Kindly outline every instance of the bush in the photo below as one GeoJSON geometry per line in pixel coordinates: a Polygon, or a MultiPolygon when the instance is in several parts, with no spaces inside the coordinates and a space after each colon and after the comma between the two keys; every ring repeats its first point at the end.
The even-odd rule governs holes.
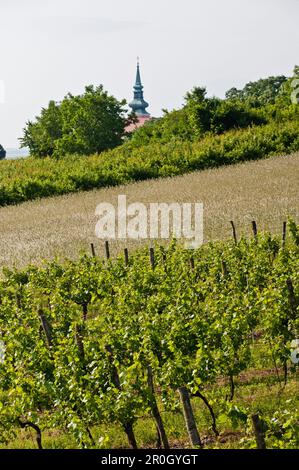
{"type": "Polygon", "coordinates": [[[251,127],[245,130],[233,130],[218,136],[208,136],[199,141],[191,142],[179,140],[169,142],[164,144],[156,142],[136,148],[130,141],[115,149],[104,152],[99,155],[87,157],[75,155],[58,160],[49,157],[42,159],[35,159],[31,158],[13,161],[1,161],[0,166],[0,205],[14,204],[33,199],[116,185],[153,178],[177,175],[191,171],[198,170],[250,160],[268,157],[276,154],[286,154],[299,150],[299,124],[295,121],[289,122],[273,123],[262,126],[251,127]]]}

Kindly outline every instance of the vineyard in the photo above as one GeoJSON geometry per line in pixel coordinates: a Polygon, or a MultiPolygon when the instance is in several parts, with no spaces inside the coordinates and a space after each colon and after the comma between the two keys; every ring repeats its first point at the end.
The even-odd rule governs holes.
{"type": "Polygon", "coordinates": [[[5,270],[0,285],[0,323],[1,345],[0,378],[0,434],[2,446],[7,446],[20,432],[21,428],[31,429],[35,439],[31,446],[43,447],[43,436],[53,430],[73,437],[78,447],[109,447],[107,435],[112,427],[127,438],[126,446],[136,448],[142,445],[139,429],[140,422],[146,420],[146,426],[154,430],[150,446],[168,448],[173,446],[175,432],[185,432],[186,446],[205,447],[210,443],[219,448],[224,429],[232,426],[241,431],[238,447],[253,447],[296,448],[298,444],[298,371],[294,341],[299,330],[298,314],[299,294],[299,229],[291,219],[282,237],[259,233],[254,225],[253,238],[210,243],[195,250],[186,250],[174,241],[168,246],[140,250],[111,260],[106,244],[107,259],[98,258],[95,252],[76,261],[46,263],[40,267],[31,266],[23,270],[5,270]],[[250,376],[256,381],[257,398],[244,406],[238,401],[242,378],[250,376]],[[262,384],[257,378],[270,375],[266,385],[267,397],[279,398],[276,410],[260,406],[262,384]],[[287,399],[282,393],[290,389],[287,399]]]}

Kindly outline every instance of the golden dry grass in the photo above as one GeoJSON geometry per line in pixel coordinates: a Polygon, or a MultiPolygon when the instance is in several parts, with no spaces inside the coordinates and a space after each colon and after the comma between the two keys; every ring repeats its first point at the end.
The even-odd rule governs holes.
{"type": "MultiPolygon", "coordinates": [[[[128,203],[135,202],[204,202],[204,235],[205,241],[231,237],[230,220],[235,220],[238,233],[249,233],[251,220],[256,220],[259,228],[276,232],[281,231],[282,222],[288,215],[294,217],[298,222],[299,210],[299,152],[290,156],[275,157],[268,159],[198,172],[178,177],[147,181],[118,187],[79,193],[24,203],[20,205],[0,208],[1,225],[0,230],[0,266],[13,265],[20,266],[39,262],[42,258],[63,257],[76,257],[81,249],[88,250],[91,242],[95,243],[98,254],[103,254],[103,242],[96,239],[94,232],[96,220],[94,213],[97,205],[101,202],[111,202],[116,204],[118,194],[126,194],[128,203]]],[[[113,242],[112,254],[120,251],[125,245],[121,242],[113,242]]],[[[127,247],[137,246],[139,242],[126,242],[127,247]]]]}

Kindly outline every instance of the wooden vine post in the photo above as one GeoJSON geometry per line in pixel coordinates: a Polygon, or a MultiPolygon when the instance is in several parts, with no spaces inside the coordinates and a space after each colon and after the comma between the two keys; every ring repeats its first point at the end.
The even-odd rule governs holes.
{"type": "Polygon", "coordinates": [[[227,277],[228,273],[227,264],[223,259],[221,262],[223,276],[226,277],[227,277]]]}
{"type": "Polygon", "coordinates": [[[258,233],[256,221],[252,221],[252,225],[253,235],[256,240],[258,233]]]}
{"type": "Polygon", "coordinates": [[[41,324],[45,335],[47,347],[50,349],[52,345],[53,341],[52,340],[52,334],[50,325],[47,319],[43,313],[42,314],[42,310],[39,310],[38,314],[40,319],[41,324]]]}
{"type": "Polygon", "coordinates": [[[200,438],[196,424],[193,409],[191,404],[190,397],[189,393],[186,387],[182,386],[178,390],[183,409],[184,417],[188,434],[191,442],[192,446],[203,448],[200,438]]]}
{"type": "Polygon", "coordinates": [[[154,271],[155,265],[154,249],[155,248],[150,247],[149,251],[150,261],[151,266],[154,271]]]}
{"type": "Polygon", "coordinates": [[[165,251],[163,247],[161,245],[160,249],[161,247],[162,259],[162,264],[164,268],[165,272],[167,269],[167,259],[165,251]]]}
{"type": "Polygon", "coordinates": [[[233,237],[235,244],[237,244],[237,238],[235,226],[233,221],[230,221],[230,223],[232,227],[233,237]]]}
{"type": "Polygon", "coordinates": [[[105,242],[105,255],[107,260],[111,259],[110,258],[110,252],[109,243],[107,239],[105,242]]]}
{"type": "Polygon", "coordinates": [[[91,245],[91,252],[93,257],[95,257],[96,256],[94,244],[92,242],[91,245]]]}
{"type": "Polygon", "coordinates": [[[283,222],[282,238],[282,246],[284,249],[286,240],[287,225],[286,221],[283,222]]]}
{"type": "Polygon", "coordinates": [[[192,255],[190,258],[190,266],[193,271],[195,267],[195,263],[194,258],[192,255]]]}
{"type": "Polygon", "coordinates": [[[129,259],[128,248],[125,248],[124,250],[124,254],[125,266],[128,266],[129,262],[129,259]]]}
{"type": "Polygon", "coordinates": [[[258,450],[259,449],[266,449],[265,434],[265,425],[264,421],[260,419],[260,418],[257,414],[253,414],[251,417],[256,442],[258,450]]]}

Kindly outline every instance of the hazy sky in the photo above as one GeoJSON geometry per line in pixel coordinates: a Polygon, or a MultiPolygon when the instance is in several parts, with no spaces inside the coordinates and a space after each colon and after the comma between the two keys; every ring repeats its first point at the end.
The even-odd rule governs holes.
{"type": "Polygon", "coordinates": [[[59,100],[69,91],[75,94],[82,92],[87,84],[103,84],[105,89],[119,98],[131,99],[135,76],[136,56],[140,56],[141,72],[146,100],[150,103],[149,112],[156,116],[160,115],[162,108],[170,109],[181,106],[185,92],[195,85],[207,86],[209,95],[224,96],[225,91],[233,86],[239,87],[251,80],[278,74],[290,75],[294,65],[299,63],[298,47],[299,43],[299,0],[108,0],[0,0],[0,51],[0,78],[5,84],[5,103],[0,104],[0,143],[6,147],[18,146],[18,138],[26,121],[33,118],[50,99],[59,100]]]}

